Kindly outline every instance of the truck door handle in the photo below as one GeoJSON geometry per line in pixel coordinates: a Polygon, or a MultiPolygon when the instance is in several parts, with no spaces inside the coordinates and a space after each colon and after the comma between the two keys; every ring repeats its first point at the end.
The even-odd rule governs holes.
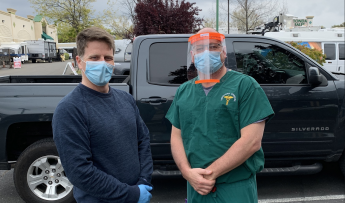
{"type": "Polygon", "coordinates": [[[156,97],[151,97],[149,98],[144,98],[139,101],[142,103],[147,103],[153,105],[159,105],[163,103],[166,103],[167,101],[167,99],[166,98],[156,97]]]}

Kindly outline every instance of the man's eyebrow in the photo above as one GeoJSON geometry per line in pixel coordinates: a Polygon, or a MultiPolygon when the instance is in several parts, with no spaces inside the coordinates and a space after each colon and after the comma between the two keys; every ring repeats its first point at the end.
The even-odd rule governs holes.
{"type": "Polygon", "coordinates": [[[91,55],[87,58],[97,57],[100,57],[100,55],[91,55]]]}

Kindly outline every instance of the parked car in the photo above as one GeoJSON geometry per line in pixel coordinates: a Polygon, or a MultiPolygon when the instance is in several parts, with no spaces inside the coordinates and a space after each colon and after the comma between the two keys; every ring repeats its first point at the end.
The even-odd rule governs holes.
{"type": "Polygon", "coordinates": [[[130,73],[130,62],[115,62],[115,66],[114,73],[116,75],[129,75],[130,73]]]}
{"type": "MultiPolygon", "coordinates": [[[[345,87],[343,74],[333,74],[303,53],[282,41],[254,35],[226,35],[227,58],[225,64],[227,68],[246,74],[256,79],[265,92],[276,115],[266,126],[262,142],[266,160],[265,167],[260,174],[310,174],[320,172],[323,162],[339,162],[341,170],[345,174],[345,87]]],[[[14,166],[14,182],[19,195],[27,202],[73,202],[72,186],[66,177],[54,143],[51,123],[54,111],[59,101],[76,87],[81,80],[81,76],[67,76],[4,76],[0,78],[0,170],[9,170],[14,166]],[[47,169],[59,182],[48,182],[44,179],[47,169]]],[[[141,115],[150,132],[152,156],[155,170],[161,174],[166,175],[178,173],[171,153],[170,144],[171,124],[165,117],[180,84],[188,80],[186,71],[188,38],[192,35],[150,35],[136,37],[131,54],[130,76],[113,75],[109,86],[129,92],[135,99],[141,115]]]]}
{"type": "Polygon", "coordinates": [[[131,60],[131,55],[133,44],[134,43],[130,43],[126,48],[125,53],[125,57],[124,61],[130,62],[131,60]]]}
{"type": "MultiPolygon", "coordinates": [[[[121,62],[125,62],[126,50],[131,43],[131,40],[127,39],[123,39],[119,40],[114,40],[115,45],[115,49],[114,60],[116,63],[121,62]]],[[[127,58],[127,62],[128,61],[130,61],[130,59],[128,60],[128,56],[127,58]]]]}

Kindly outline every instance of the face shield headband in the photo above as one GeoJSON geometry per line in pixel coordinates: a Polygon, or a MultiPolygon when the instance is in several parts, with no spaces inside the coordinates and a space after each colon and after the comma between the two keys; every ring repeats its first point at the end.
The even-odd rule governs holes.
{"type": "Polygon", "coordinates": [[[221,54],[224,53],[226,54],[225,37],[223,34],[217,33],[202,33],[191,36],[189,39],[188,44],[187,68],[188,75],[196,75],[196,71],[199,77],[195,82],[196,84],[200,83],[219,82],[219,79],[212,78],[214,73],[218,71],[223,65],[221,58],[221,54]],[[195,74],[190,73],[194,71],[195,74]]]}

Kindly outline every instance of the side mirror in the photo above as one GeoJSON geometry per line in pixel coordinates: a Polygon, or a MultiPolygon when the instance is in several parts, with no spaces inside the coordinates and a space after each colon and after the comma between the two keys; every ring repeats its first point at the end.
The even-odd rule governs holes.
{"type": "Polygon", "coordinates": [[[122,49],[116,48],[115,50],[115,54],[119,53],[121,50],[122,49]]]}
{"type": "Polygon", "coordinates": [[[319,86],[323,81],[323,77],[320,73],[318,68],[314,67],[310,67],[309,70],[309,84],[314,87],[319,86]]]}

